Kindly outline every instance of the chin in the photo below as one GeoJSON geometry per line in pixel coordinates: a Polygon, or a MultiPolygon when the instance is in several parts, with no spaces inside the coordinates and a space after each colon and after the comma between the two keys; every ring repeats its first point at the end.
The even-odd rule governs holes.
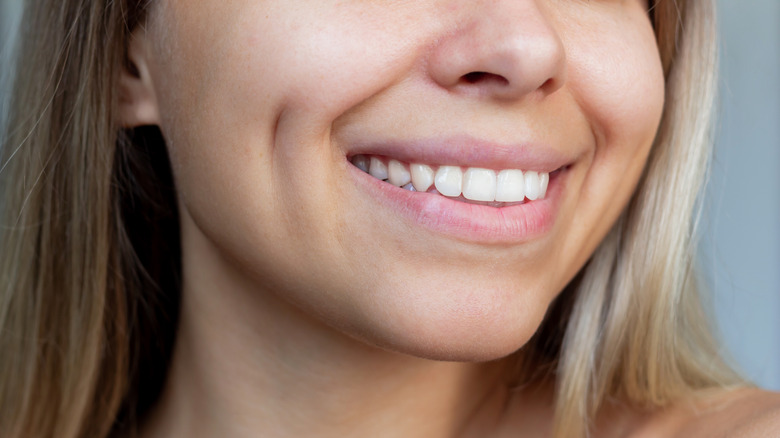
{"type": "Polygon", "coordinates": [[[383,349],[430,360],[468,362],[484,362],[496,360],[512,354],[524,346],[537,330],[545,314],[547,303],[533,303],[521,294],[508,295],[497,292],[479,295],[482,299],[474,299],[474,294],[457,294],[449,290],[450,299],[442,301],[427,301],[423,303],[407,303],[403,306],[395,306],[380,315],[373,315],[372,321],[365,320],[362,330],[347,330],[349,334],[362,341],[383,349]],[[502,297],[498,299],[489,299],[495,296],[502,297]],[[506,296],[511,296],[512,300],[506,300],[506,296]]]}
{"type": "Polygon", "coordinates": [[[378,340],[362,339],[380,348],[391,351],[428,360],[458,362],[488,362],[500,359],[513,354],[525,345],[536,330],[525,330],[514,332],[500,332],[492,331],[463,333],[464,330],[455,328],[451,331],[442,333],[419,333],[411,334],[401,339],[396,338],[384,341],[378,340]]]}

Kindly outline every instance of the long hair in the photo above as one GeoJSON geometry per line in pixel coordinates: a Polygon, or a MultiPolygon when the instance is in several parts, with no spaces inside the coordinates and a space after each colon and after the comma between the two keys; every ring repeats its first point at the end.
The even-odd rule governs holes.
{"type": "Polygon", "coordinates": [[[102,437],[117,429],[126,429],[152,403],[161,387],[174,336],[178,304],[180,262],[177,212],[172,180],[162,138],[154,127],[125,131],[116,125],[117,87],[120,72],[126,67],[126,46],[133,28],[142,20],[143,1],[40,1],[25,2],[6,133],[3,137],[0,172],[0,350],[0,428],[7,437],[102,437]]]}
{"type": "MultiPolygon", "coordinates": [[[[130,431],[161,390],[175,335],[180,291],[180,244],[175,192],[163,139],[157,128],[122,129],[116,122],[118,74],[127,66],[126,49],[133,28],[143,22],[148,0],[31,0],[26,2],[8,117],[0,158],[0,428],[6,437],[104,437],[118,431],[130,431]]],[[[640,406],[657,407],[694,394],[697,389],[726,386],[740,381],[720,359],[702,310],[694,276],[693,239],[698,200],[708,164],[715,81],[714,22],[712,0],[657,0],[650,10],[666,78],[666,100],[663,119],[638,189],[626,210],[578,276],[554,302],[537,334],[523,349],[524,378],[552,377],[557,385],[556,437],[586,436],[589,423],[607,398],[615,397],[640,406]]]]}

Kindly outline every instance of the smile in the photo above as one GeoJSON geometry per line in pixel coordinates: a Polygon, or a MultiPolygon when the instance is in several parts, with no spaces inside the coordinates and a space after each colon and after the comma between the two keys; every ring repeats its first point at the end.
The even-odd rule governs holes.
{"type": "Polygon", "coordinates": [[[356,167],[377,179],[412,192],[424,192],[438,194],[465,202],[479,203],[495,207],[503,207],[545,198],[550,178],[550,173],[529,170],[509,169],[497,170],[475,167],[468,167],[464,170],[460,166],[446,165],[436,166],[418,163],[407,164],[398,160],[385,157],[365,155],[354,155],[350,161],[356,167]]]}
{"type": "Polygon", "coordinates": [[[375,143],[352,147],[352,153],[347,154],[348,167],[358,189],[366,193],[368,201],[376,206],[369,211],[375,211],[386,220],[394,217],[409,226],[465,242],[483,244],[515,244],[537,239],[547,234],[554,227],[571,167],[577,162],[577,155],[561,154],[548,147],[535,145],[514,147],[470,141],[445,140],[436,142],[390,143],[375,143]]]}

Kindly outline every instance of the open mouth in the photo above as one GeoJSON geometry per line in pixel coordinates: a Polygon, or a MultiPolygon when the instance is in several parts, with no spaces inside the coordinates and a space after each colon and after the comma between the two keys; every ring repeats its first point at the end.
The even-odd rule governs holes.
{"type": "Polygon", "coordinates": [[[493,169],[417,163],[407,163],[394,159],[378,155],[359,154],[351,157],[349,161],[356,167],[377,179],[412,192],[423,192],[437,194],[462,202],[497,207],[505,207],[517,205],[545,198],[550,178],[555,176],[564,169],[560,168],[550,173],[531,170],[511,169],[493,169]]]}

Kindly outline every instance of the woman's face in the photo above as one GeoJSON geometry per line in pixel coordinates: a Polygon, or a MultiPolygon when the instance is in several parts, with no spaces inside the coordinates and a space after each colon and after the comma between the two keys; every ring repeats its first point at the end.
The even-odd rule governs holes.
{"type": "Polygon", "coordinates": [[[579,271],[625,207],[636,186],[660,120],[665,92],[662,70],[645,1],[639,0],[250,0],[169,0],[158,3],[142,38],[164,133],[171,157],[183,220],[185,289],[188,270],[205,269],[236,278],[223,284],[247,284],[246,293],[278,297],[343,333],[382,347],[436,359],[483,360],[500,357],[520,348],[537,329],[551,301],[579,271]],[[405,171],[414,170],[415,185],[424,189],[432,170],[435,182],[427,192],[408,190],[380,180],[382,164],[390,165],[393,183],[406,183],[405,171]],[[194,267],[190,251],[211,251],[226,263],[194,267]],[[523,179],[525,202],[476,203],[463,197],[495,200],[495,190],[516,201],[521,183],[523,179]],[[550,175],[546,197],[535,200],[536,173],[550,175]],[[371,162],[374,176],[357,168],[371,162]],[[187,243],[198,239],[208,243],[205,247],[187,243]]]}

